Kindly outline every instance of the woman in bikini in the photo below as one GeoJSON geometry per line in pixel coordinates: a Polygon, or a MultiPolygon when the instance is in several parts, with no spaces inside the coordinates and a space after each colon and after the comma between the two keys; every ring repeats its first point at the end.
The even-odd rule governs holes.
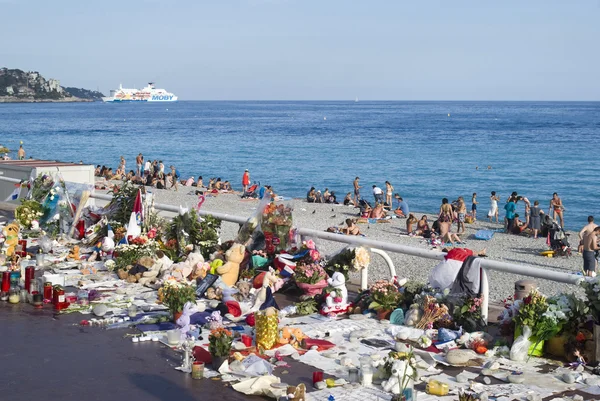
{"type": "Polygon", "coordinates": [[[454,213],[452,207],[448,202],[448,198],[443,198],[442,200],[442,204],[440,208],[438,219],[441,222],[447,222],[451,223],[453,220],[454,213]]]}
{"type": "Polygon", "coordinates": [[[389,181],[387,181],[385,182],[386,188],[386,198],[385,202],[391,209],[392,205],[392,197],[394,189],[394,188],[389,181]]]}
{"type": "Polygon", "coordinates": [[[431,236],[431,232],[426,215],[423,215],[421,219],[417,222],[417,228],[415,232],[415,235],[420,236],[427,238],[431,236]]]}
{"type": "Polygon", "coordinates": [[[413,232],[413,225],[417,223],[417,220],[415,216],[411,213],[408,217],[406,223],[407,230],[407,234],[411,236],[414,235],[413,232]]]}
{"type": "Polygon", "coordinates": [[[565,209],[562,203],[561,197],[560,199],[555,191],[552,198],[550,201],[550,208],[553,213],[553,217],[555,221],[557,216],[559,217],[561,227],[564,227],[564,224],[563,213],[565,209]]]}

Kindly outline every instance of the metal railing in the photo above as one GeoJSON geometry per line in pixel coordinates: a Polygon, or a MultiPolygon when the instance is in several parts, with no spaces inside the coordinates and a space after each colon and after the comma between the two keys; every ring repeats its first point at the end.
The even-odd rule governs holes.
{"type": "MultiPolygon", "coordinates": [[[[372,252],[383,257],[387,264],[392,278],[396,276],[395,266],[385,251],[436,260],[444,259],[445,253],[370,239],[363,237],[349,236],[299,227],[296,232],[302,237],[313,237],[354,246],[362,246],[370,248],[372,252]]],[[[480,291],[482,295],[482,317],[487,323],[489,303],[489,286],[487,269],[513,274],[537,278],[574,285],[579,285],[585,278],[577,275],[541,269],[530,265],[524,265],[502,262],[482,257],[481,261],[481,282],[480,291]]],[[[239,224],[246,222],[247,218],[223,213],[215,213],[199,209],[198,214],[202,216],[210,215],[221,220],[239,224]]],[[[163,204],[154,204],[155,209],[179,214],[179,207],[163,204]]],[[[361,277],[361,288],[365,290],[368,280],[368,271],[364,268],[361,277]]],[[[110,201],[113,196],[94,193],[91,197],[102,200],[110,201]]]]}

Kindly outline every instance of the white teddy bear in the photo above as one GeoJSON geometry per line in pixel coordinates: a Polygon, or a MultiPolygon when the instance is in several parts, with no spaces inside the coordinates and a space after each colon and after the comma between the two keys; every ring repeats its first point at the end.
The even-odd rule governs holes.
{"type": "Polygon", "coordinates": [[[406,360],[395,360],[392,365],[391,375],[389,379],[382,382],[382,387],[384,391],[393,393],[394,394],[400,394],[403,387],[404,388],[410,388],[412,383],[414,387],[413,378],[414,372],[412,368],[406,360]]]}

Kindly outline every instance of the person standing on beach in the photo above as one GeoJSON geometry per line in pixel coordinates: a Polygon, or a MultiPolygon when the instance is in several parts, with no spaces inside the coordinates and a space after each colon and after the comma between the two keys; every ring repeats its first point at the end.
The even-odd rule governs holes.
{"type": "Polygon", "coordinates": [[[373,191],[374,199],[376,204],[379,203],[383,204],[383,190],[376,185],[373,185],[373,191]]]}
{"type": "Polygon", "coordinates": [[[592,232],[598,225],[594,223],[594,217],[590,215],[587,220],[588,224],[582,228],[578,235],[580,242],[578,249],[578,252],[582,253],[583,249],[583,239],[587,233],[592,232]]]}
{"type": "Polygon", "coordinates": [[[514,223],[516,207],[515,199],[511,196],[508,200],[508,202],[505,206],[505,211],[506,211],[505,215],[507,222],[506,232],[511,234],[514,224],[514,223]]]}
{"type": "Polygon", "coordinates": [[[360,188],[362,188],[359,184],[359,177],[357,176],[354,181],[353,183],[354,189],[354,203],[357,207],[358,206],[360,198],[360,188]]]}
{"type": "Polygon", "coordinates": [[[600,227],[596,227],[593,231],[586,233],[584,237],[583,249],[584,273],[588,276],[592,277],[596,275],[596,267],[597,263],[596,258],[596,251],[600,250],[600,248],[598,245],[598,235],[600,235],[600,227]]]}
{"type": "Polygon", "coordinates": [[[556,192],[552,194],[554,195],[550,201],[550,208],[552,212],[553,210],[553,217],[555,221],[557,216],[558,216],[560,220],[560,224],[564,229],[564,225],[563,212],[565,209],[562,202],[561,198],[559,198],[556,192]]]}
{"type": "Polygon", "coordinates": [[[158,165],[159,169],[159,172],[164,174],[164,165],[162,160],[160,160],[158,165]]]}
{"type": "Polygon", "coordinates": [[[499,197],[497,196],[495,191],[491,191],[490,202],[491,205],[488,213],[488,215],[490,223],[492,222],[494,216],[496,219],[496,223],[499,223],[499,219],[498,206],[499,197]]]}
{"type": "Polygon", "coordinates": [[[136,175],[141,176],[143,176],[143,172],[142,168],[143,164],[143,157],[142,153],[139,153],[136,157],[136,175]]]}
{"type": "Polygon", "coordinates": [[[151,168],[152,164],[151,164],[150,160],[146,160],[146,162],[144,164],[144,169],[143,167],[144,172],[144,176],[151,174],[151,168]]]}
{"type": "Polygon", "coordinates": [[[473,221],[476,221],[477,213],[477,205],[478,203],[476,197],[477,199],[477,194],[475,193],[473,193],[472,198],[472,209],[471,207],[473,217],[473,221]]]}
{"type": "Polygon", "coordinates": [[[248,168],[247,170],[246,168],[242,178],[243,193],[247,193],[246,192],[250,183],[250,176],[248,168]]]}
{"type": "Polygon", "coordinates": [[[25,158],[25,150],[23,149],[23,145],[21,144],[18,151],[18,159],[20,160],[24,160],[25,158]]]}
{"type": "Polygon", "coordinates": [[[541,228],[541,217],[544,213],[539,206],[539,201],[535,200],[533,205],[530,209],[529,227],[533,230],[534,239],[538,239],[538,232],[541,228]]]}
{"type": "Polygon", "coordinates": [[[392,197],[394,189],[394,188],[389,181],[387,181],[385,182],[386,188],[386,198],[385,203],[389,206],[387,207],[392,208],[392,197]]]}
{"type": "Polygon", "coordinates": [[[175,187],[175,191],[178,191],[178,188],[179,174],[175,167],[172,165],[170,166],[171,172],[172,183],[170,187],[171,188],[175,187]]]}
{"type": "Polygon", "coordinates": [[[448,198],[443,198],[442,200],[442,204],[440,207],[438,218],[439,222],[451,223],[453,221],[454,213],[452,207],[448,202],[448,198]]]}
{"type": "Polygon", "coordinates": [[[462,196],[458,198],[457,209],[458,216],[457,225],[457,234],[461,234],[465,232],[465,219],[467,208],[466,210],[466,205],[462,196]],[[462,232],[461,230],[462,227],[462,232]]]}

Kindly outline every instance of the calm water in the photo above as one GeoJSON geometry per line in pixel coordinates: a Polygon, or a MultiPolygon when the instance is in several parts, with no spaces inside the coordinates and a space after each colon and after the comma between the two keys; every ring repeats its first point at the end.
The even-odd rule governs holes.
{"type": "Polygon", "coordinates": [[[184,176],[221,177],[239,187],[243,170],[249,167],[252,179],[273,185],[276,193],[291,197],[303,196],[311,185],[336,191],[340,198],[351,189],[352,180],[358,175],[369,198],[371,185],[389,180],[407,201],[413,210],[437,211],[442,197],[453,199],[461,195],[470,203],[471,193],[478,192],[480,216],[488,210],[490,191],[495,190],[504,198],[513,190],[540,202],[545,209],[553,191],[559,192],[567,209],[565,216],[567,228],[579,228],[589,213],[600,217],[598,143],[600,139],[600,103],[506,102],[362,102],[181,102],[174,104],[0,104],[0,143],[14,149],[23,140],[28,156],[117,166],[120,154],[126,156],[128,169],[134,168],[136,154],[140,152],[152,159],[162,159],[166,165],[175,164],[184,176]]]}

